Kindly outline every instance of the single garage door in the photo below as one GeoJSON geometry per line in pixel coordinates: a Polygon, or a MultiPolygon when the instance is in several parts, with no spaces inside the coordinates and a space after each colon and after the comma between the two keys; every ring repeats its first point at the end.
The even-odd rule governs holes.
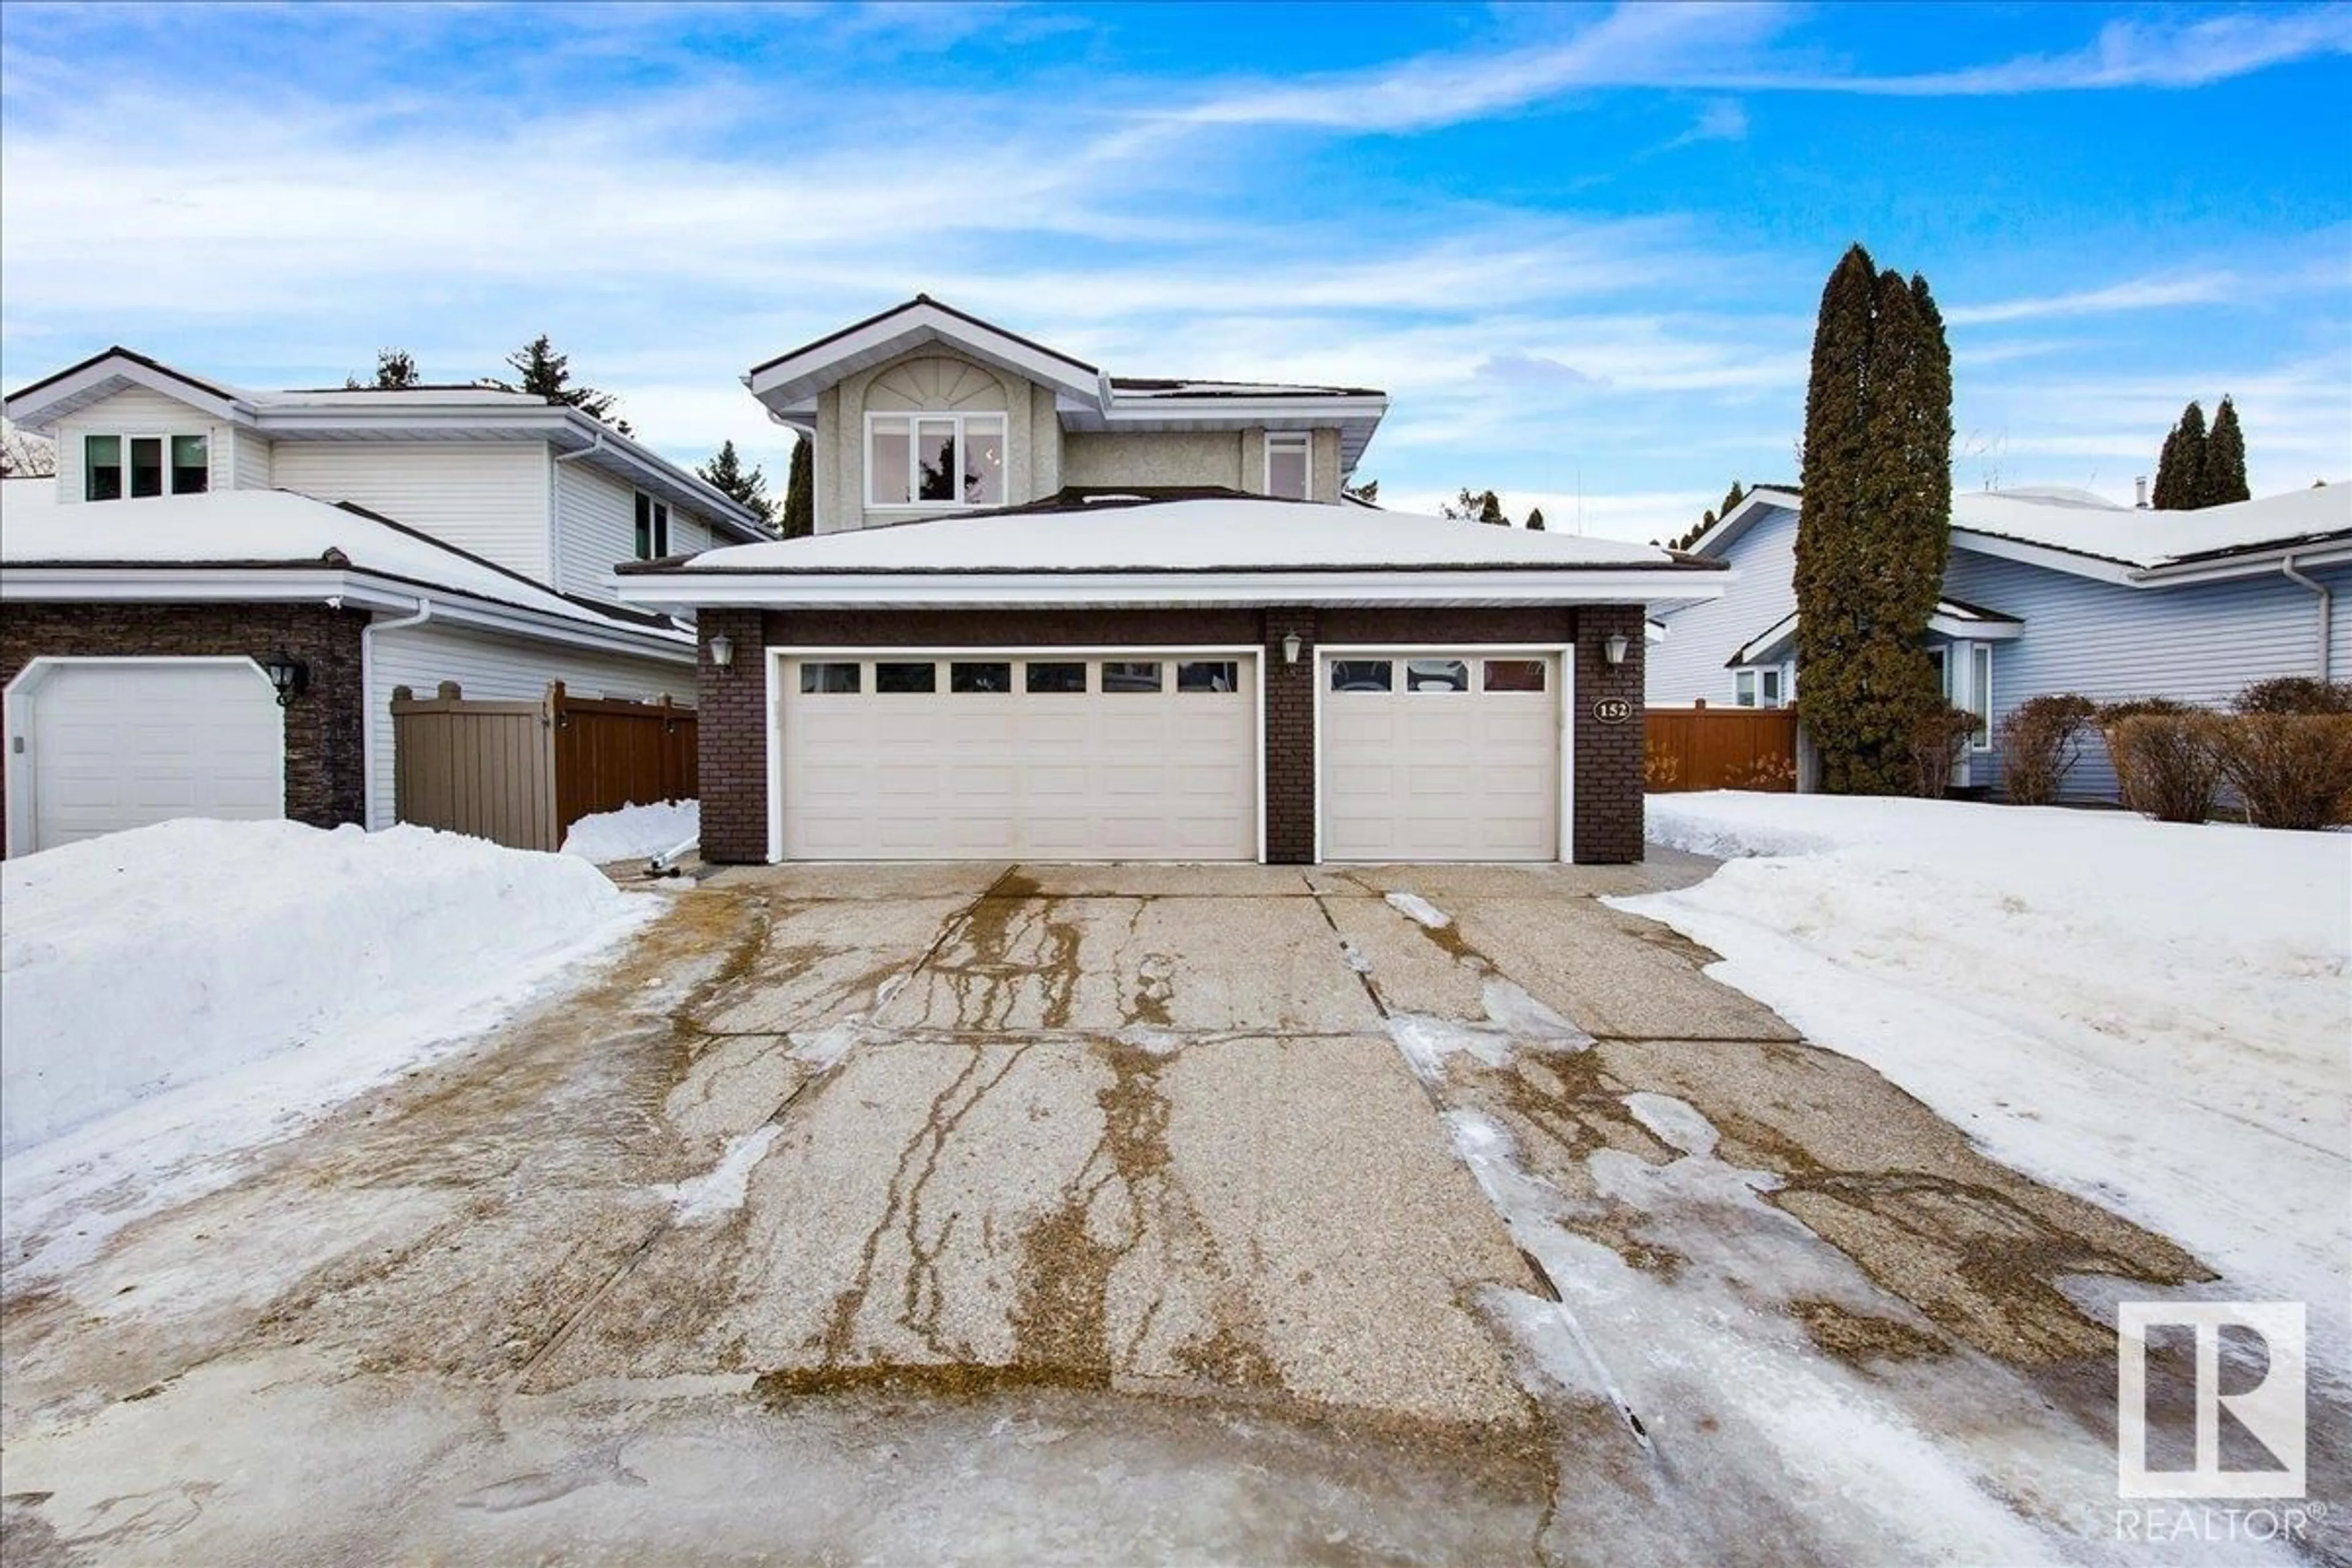
{"type": "Polygon", "coordinates": [[[785,658],[779,708],[783,854],[789,858],[904,860],[1022,858],[1066,859],[1248,860],[1257,858],[1258,676],[1249,653],[1084,655],[1055,652],[934,656],[920,652],[887,656],[785,658]]]}
{"type": "Polygon", "coordinates": [[[29,812],[30,848],[38,849],[182,816],[271,820],[284,816],[284,718],[268,678],[248,659],[158,658],[39,660],[21,677],[10,700],[26,710],[11,727],[26,740],[32,786],[29,812]]]}
{"type": "Polygon", "coordinates": [[[1322,657],[1319,687],[1321,854],[1326,859],[1361,861],[1553,861],[1559,856],[1561,751],[1559,659],[1549,655],[1446,651],[1406,654],[1333,653],[1322,657]]]}

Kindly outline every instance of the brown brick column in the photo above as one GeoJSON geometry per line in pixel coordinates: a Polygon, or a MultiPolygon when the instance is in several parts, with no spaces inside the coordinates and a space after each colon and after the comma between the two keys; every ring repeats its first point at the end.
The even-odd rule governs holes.
{"type": "Polygon", "coordinates": [[[1581,606],[1576,613],[1575,675],[1572,688],[1574,860],[1581,865],[1639,862],[1643,857],[1643,607],[1639,605],[1581,606]],[[1621,723],[1604,724],[1592,716],[1596,701],[1617,697],[1631,702],[1631,715],[1621,723]],[[1629,642],[1623,664],[1612,668],[1605,663],[1601,643],[1611,633],[1622,633],[1629,642]]]}
{"type": "Polygon", "coordinates": [[[1272,607],[1263,613],[1265,679],[1265,859],[1276,864],[1311,864],[1315,858],[1315,817],[1318,789],[1315,770],[1316,663],[1317,616],[1314,609],[1304,607],[1272,607]],[[1284,638],[1294,632],[1303,640],[1297,664],[1285,663],[1284,638]]]}
{"type": "Polygon", "coordinates": [[[767,747],[770,721],[762,612],[749,609],[705,608],[698,612],[698,717],[701,855],[712,864],[761,864],[769,858],[767,747]],[[731,663],[722,670],[710,659],[710,638],[722,633],[732,641],[731,663]]]}

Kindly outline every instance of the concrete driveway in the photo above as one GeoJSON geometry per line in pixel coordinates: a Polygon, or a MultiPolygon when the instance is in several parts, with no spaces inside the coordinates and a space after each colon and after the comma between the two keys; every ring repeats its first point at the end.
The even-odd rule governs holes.
{"type": "Polygon", "coordinates": [[[1706,870],[1675,857],[1622,870],[982,866],[743,869],[712,877],[586,991],[252,1159],[221,1191],[126,1228],[95,1261],[50,1280],[11,1279],[1,1345],[8,1561],[1880,1561],[1937,1554],[1948,1525],[2004,1557],[2038,1547],[2114,1474],[2099,1425],[2113,1367],[2081,1278],[2183,1283],[2197,1266],[2166,1243],[1989,1163],[1920,1105],[1699,973],[1706,954],[1596,900],[1706,870]],[[1927,1430],[1975,1500],[1940,1524],[1899,1468],[1874,1502],[1791,1412],[1834,1410],[1861,1446],[1927,1430]]]}

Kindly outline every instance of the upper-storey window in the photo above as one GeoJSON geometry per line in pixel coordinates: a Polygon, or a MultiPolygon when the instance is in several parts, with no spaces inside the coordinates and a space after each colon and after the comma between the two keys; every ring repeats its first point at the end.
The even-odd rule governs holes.
{"type": "Polygon", "coordinates": [[[137,436],[93,435],[84,437],[84,482],[87,501],[205,492],[209,485],[208,440],[205,435],[137,436]]]}
{"type": "Polygon", "coordinates": [[[669,552],[669,509],[667,504],[637,491],[635,498],[635,556],[641,561],[665,558],[669,552]]]}
{"type": "Polygon", "coordinates": [[[1278,499],[1310,500],[1310,437],[1304,433],[1269,433],[1265,438],[1266,494],[1278,499]]]}
{"type": "Polygon", "coordinates": [[[866,503],[869,507],[998,506],[1005,500],[1006,422],[1003,414],[871,414],[867,416],[866,503]]]}

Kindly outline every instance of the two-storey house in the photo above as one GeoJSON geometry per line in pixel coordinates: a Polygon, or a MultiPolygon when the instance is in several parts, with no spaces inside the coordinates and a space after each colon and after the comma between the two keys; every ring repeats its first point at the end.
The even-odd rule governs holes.
{"type": "Polygon", "coordinates": [[[5,404],[10,420],[56,441],[57,478],[0,486],[0,683],[5,686],[6,845],[18,853],[184,814],[388,826],[394,813],[393,690],[457,681],[468,698],[537,698],[556,679],[581,694],[646,699],[692,692],[694,639],[677,618],[621,605],[614,591],[613,564],[769,537],[761,521],[698,478],[574,408],[478,386],[261,391],[227,386],[117,347],[17,391],[5,404]]]}
{"type": "Polygon", "coordinates": [[[703,852],[712,861],[941,858],[1620,861],[1642,854],[1642,660],[1644,609],[1718,595],[1721,570],[1645,546],[1400,514],[1346,501],[1343,489],[1388,408],[1384,395],[1363,388],[1128,378],[921,296],[755,366],[744,379],[751,395],[814,444],[814,534],[624,565],[618,579],[629,603],[698,617],[703,852]]]}

